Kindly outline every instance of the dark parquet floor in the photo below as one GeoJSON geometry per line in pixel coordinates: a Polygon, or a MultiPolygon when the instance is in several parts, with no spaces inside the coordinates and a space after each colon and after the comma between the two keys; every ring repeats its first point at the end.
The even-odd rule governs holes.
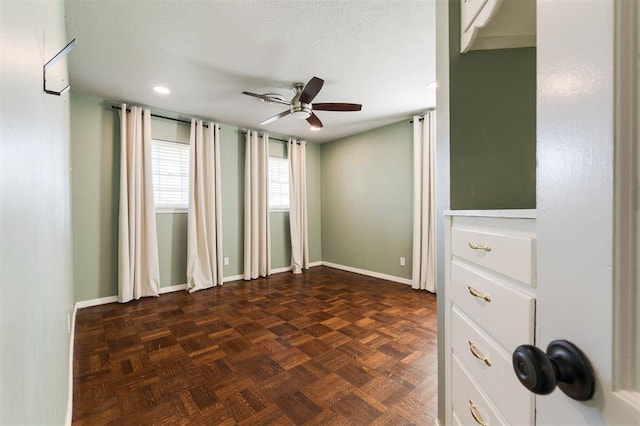
{"type": "Polygon", "coordinates": [[[431,293],[416,291],[407,286],[325,267],[314,267],[299,276],[285,273],[249,282],[239,281],[192,294],[177,292],[124,304],[112,304],[80,309],[77,314],[74,356],[73,425],[301,425],[433,425],[437,406],[436,299],[431,293]]]}

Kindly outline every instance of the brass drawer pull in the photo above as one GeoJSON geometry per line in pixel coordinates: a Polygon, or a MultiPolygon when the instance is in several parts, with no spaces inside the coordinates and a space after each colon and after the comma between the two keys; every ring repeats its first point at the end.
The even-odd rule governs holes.
{"type": "Polygon", "coordinates": [[[475,297],[480,298],[486,301],[486,302],[490,302],[491,301],[491,297],[488,295],[482,293],[476,289],[470,286],[468,286],[468,290],[471,295],[475,297]]]}
{"type": "Polygon", "coordinates": [[[468,341],[469,347],[470,350],[473,355],[473,356],[482,361],[489,367],[492,365],[490,360],[480,352],[473,341],[468,341]]]}
{"type": "Polygon", "coordinates": [[[488,426],[487,424],[479,413],[478,414],[477,408],[473,401],[471,399],[469,400],[470,406],[470,411],[472,416],[477,423],[482,426],[488,426]]]}
{"type": "Polygon", "coordinates": [[[471,249],[478,250],[483,250],[487,252],[489,252],[493,249],[489,246],[485,245],[477,244],[473,242],[469,242],[468,244],[471,249]]]}

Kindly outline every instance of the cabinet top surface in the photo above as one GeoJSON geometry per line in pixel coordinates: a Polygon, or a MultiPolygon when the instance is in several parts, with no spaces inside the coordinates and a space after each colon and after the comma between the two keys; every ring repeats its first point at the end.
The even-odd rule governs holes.
{"type": "Polygon", "coordinates": [[[464,216],[508,218],[515,218],[536,219],[536,209],[511,209],[509,210],[444,210],[444,216],[464,216]]]}

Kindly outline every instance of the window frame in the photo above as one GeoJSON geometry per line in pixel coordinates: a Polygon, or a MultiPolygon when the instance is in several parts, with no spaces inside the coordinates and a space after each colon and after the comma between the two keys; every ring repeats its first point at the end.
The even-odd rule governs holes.
{"type": "MultiPolygon", "coordinates": [[[[289,180],[289,167],[288,158],[279,156],[269,155],[267,168],[268,170],[268,190],[269,212],[290,212],[289,180]],[[279,163],[277,166],[279,176],[286,176],[286,204],[273,204],[272,185],[284,185],[284,183],[280,180],[276,182],[271,181],[274,177],[272,171],[272,163],[279,163]]],[[[283,198],[284,193],[281,189],[279,192],[279,199],[283,198]]]]}
{"type": "MultiPolygon", "coordinates": [[[[157,138],[152,138],[152,150],[151,154],[152,170],[152,177],[154,197],[154,210],[156,214],[186,213],[188,212],[189,196],[189,172],[191,159],[190,144],[176,141],[165,140],[157,138]],[[165,203],[167,204],[159,204],[156,196],[157,190],[156,179],[158,174],[156,173],[157,161],[154,161],[154,151],[157,146],[163,146],[161,145],[179,147],[180,154],[182,155],[186,152],[187,156],[186,163],[186,175],[181,173],[180,179],[186,179],[186,185],[181,189],[180,193],[185,200],[185,203],[175,204],[165,203]]],[[[179,168],[181,172],[184,170],[183,168],[181,159],[177,159],[180,163],[179,168]]]]}

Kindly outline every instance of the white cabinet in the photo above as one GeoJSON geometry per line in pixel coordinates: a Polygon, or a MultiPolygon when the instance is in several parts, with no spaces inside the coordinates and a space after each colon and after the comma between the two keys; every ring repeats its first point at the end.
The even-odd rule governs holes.
{"type": "Polygon", "coordinates": [[[536,0],[460,0],[461,6],[460,20],[461,26],[461,54],[471,50],[527,47],[536,46],[536,0]]]}
{"type": "Polygon", "coordinates": [[[446,349],[445,368],[445,399],[447,423],[474,424],[534,424],[535,396],[520,384],[513,371],[511,357],[516,347],[522,344],[534,344],[536,297],[535,255],[536,251],[535,210],[498,210],[492,211],[450,211],[446,213],[445,252],[445,345],[446,349]]]}

